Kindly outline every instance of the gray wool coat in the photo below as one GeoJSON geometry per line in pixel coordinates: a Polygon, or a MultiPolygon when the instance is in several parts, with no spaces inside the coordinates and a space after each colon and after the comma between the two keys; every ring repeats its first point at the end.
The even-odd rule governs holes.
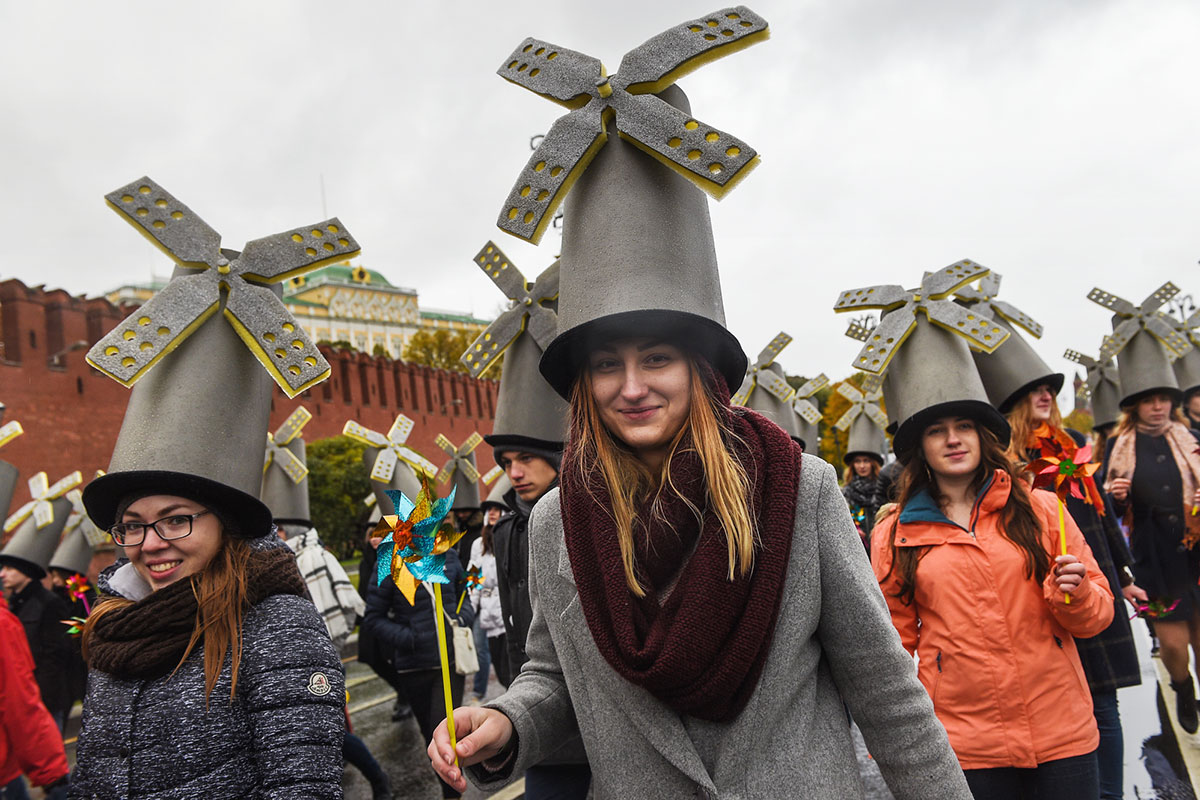
{"type": "MultiPolygon", "coordinates": [[[[180,800],[242,798],[285,800],[341,798],[342,750],[344,731],[344,674],[323,621],[310,599],[293,595],[275,595],[262,600],[243,615],[242,656],[235,699],[230,703],[231,661],[228,657],[206,708],[202,644],[196,648],[174,675],[151,680],[124,680],[94,669],[90,672],[69,796],[73,799],[180,800]]],[[[132,575],[121,576],[129,586],[132,575]]]]}
{"type": "Polygon", "coordinates": [[[465,771],[472,782],[491,790],[536,763],[578,728],[588,753],[596,798],[693,797],[732,799],[794,797],[847,800],[864,796],[844,701],[897,800],[972,800],[964,777],[933,707],[895,630],[829,463],[805,454],[799,488],[792,551],[774,640],[758,686],[743,712],[729,724],[683,717],[616,673],[597,650],[583,615],[564,541],[558,489],[535,506],[530,525],[530,580],[535,614],[526,647],[530,660],[505,694],[490,705],[511,718],[518,738],[515,758],[499,773],[478,765],[465,771]]]}

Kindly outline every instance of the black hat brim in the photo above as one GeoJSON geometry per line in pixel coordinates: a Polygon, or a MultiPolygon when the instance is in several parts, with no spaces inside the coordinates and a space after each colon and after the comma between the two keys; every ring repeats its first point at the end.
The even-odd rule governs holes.
{"type": "Polygon", "coordinates": [[[591,350],[599,343],[633,337],[660,338],[705,358],[717,372],[723,376],[731,392],[736,391],[745,376],[748,360],[738,340],[722,325],[712,319],[685,312],[663,309],[649,309],[624,312],[608,315],[577,326],[558,335],[545,350],[539,364],[540,373],[561,397],[569,399],[571,389],[591,350]]]}
{"type": "Polygon", "coordinates": [[[21,557],[10,555],[0,555],[0,566],[7,566],[18,570],[28,577],[32,580],[41,580],[47,575],[47,571],[37,564],[21,557]]]}
{"type": "Polygon", "coordinates": [[[944,417],[965,417],[970,418],[992,431],[996,436],[1001,446],[1007,448],[1011,438],[1011,428],[1005,416],[989,403],[978,400],[957,400],[936,404],[921,410],[899,424],[893,438],[893,448],[899,461],[906,462],[920,443],[923,432],[932,423],[944,417]]]}
{"type": "Polygon", "coordinates": [[[1000,413],[1006,415],[1011,412],[1017,403],[1040,386],[1047,385],[1051,388],[1052,392],[1055,397],[1060,393],[1065,381],[1065,375],[1061,373],[1054,373],[1034,379],[1028,382],[1009,395],[998,407],[1000,413]]]}
{"type": "Polygon", "coordinates": [[[108,473],[93,480],[83,491],[83,501],[89,517],[101,530],[107,530],[117,522],[116,515],[122,500],[132,494],[160,494],[186,497],[220,512],[238,525],[237,534],[245,539],[268,535],[271,529],[272,517],[270,510],[257,498],[242,491],[210,479],[186,473],[160,470],[133,470],[108,473]]]}
{"type": "Polygon", "coordinates": [[[1184,394],[1178,387],[1172,386],[1161,386],[1148,388],[1122,398],[1120,402],[1120,406],[1122,410],[1127,410],[1139,402],[1146,397],[1156,394],[1164,394],[1168,395],[1176,406],[1182,405],[1184,394]]]}
{"type": "Polygon", "coordinates": [[[861,455],[867,456],[875,460],[882,467],[885,460],[882,454],[872,451],[863,451],[859,450],[847,452],[842,459],[845,466],[850,466],[854,457],[861,455]]]}

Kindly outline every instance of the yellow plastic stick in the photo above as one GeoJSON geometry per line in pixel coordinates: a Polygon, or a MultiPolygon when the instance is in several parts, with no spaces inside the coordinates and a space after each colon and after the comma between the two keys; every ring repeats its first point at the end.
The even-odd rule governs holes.
{"type": "Polygon", "coordinates": [[[435,615],[441,664],[448,732],[455,765],[458,766],[455,727],[453,715],[453,702],[451,690],[448,655],[445,640],[441,584],[433,582],[435,597],[435,615]]]}
{"type": "Polygon", "coordinates": [[[456,612],[456,616],[461,613],[461,609],[468,592],[464,590],[457,605],[456,612]]]}
{"type": "MultiPolygon", "coordinates": [[[[1065,503],[1059,498],[1058,507],[1059,512],[1060,546],[1062,556],[1067,554],[1067,547],[1065,529],[1065,503]]],[[[1064,592],[1064,604],[1069,605],[1072,597],[1068,594],[1064,592]]]]}

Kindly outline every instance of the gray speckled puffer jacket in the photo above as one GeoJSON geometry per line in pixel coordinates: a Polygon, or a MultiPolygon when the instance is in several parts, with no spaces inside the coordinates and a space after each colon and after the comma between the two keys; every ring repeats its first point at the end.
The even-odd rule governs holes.
{"type": "Polygon", "coordinates": [[[236,697],[230,702],[231,663],[228,658],[206,708],[202,646],[198,646],[174,675],[152,680],[123,680],[93,669],[89,676],[70,797],[74,799],[178,800],[240,798],[302,800],[306,798],[341,798],[342,752],[344,729],[344,673],[325,627],[311,601],[295,595],[275,595],[256,604],[243,618],[243,645],[236,697]]]}

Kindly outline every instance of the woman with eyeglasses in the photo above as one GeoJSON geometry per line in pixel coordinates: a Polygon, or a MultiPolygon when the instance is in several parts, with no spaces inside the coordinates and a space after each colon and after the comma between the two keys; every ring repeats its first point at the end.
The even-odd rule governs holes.
{"type": "Polygon", "coordinates": [[[344,685],[342,669],[321,619],[309,599],[291,551],[274,537],[270,510],[255,497],[206,477],[163,471],[112,472],[95,480],[84,490],[84,502],[91,519],[108,530],[128,558],[103,572],[98,582],[103,598],[83,629],[83,651],[91,667],[70,797],[89,798],[330,798],[341,797],[344,685]]]}

